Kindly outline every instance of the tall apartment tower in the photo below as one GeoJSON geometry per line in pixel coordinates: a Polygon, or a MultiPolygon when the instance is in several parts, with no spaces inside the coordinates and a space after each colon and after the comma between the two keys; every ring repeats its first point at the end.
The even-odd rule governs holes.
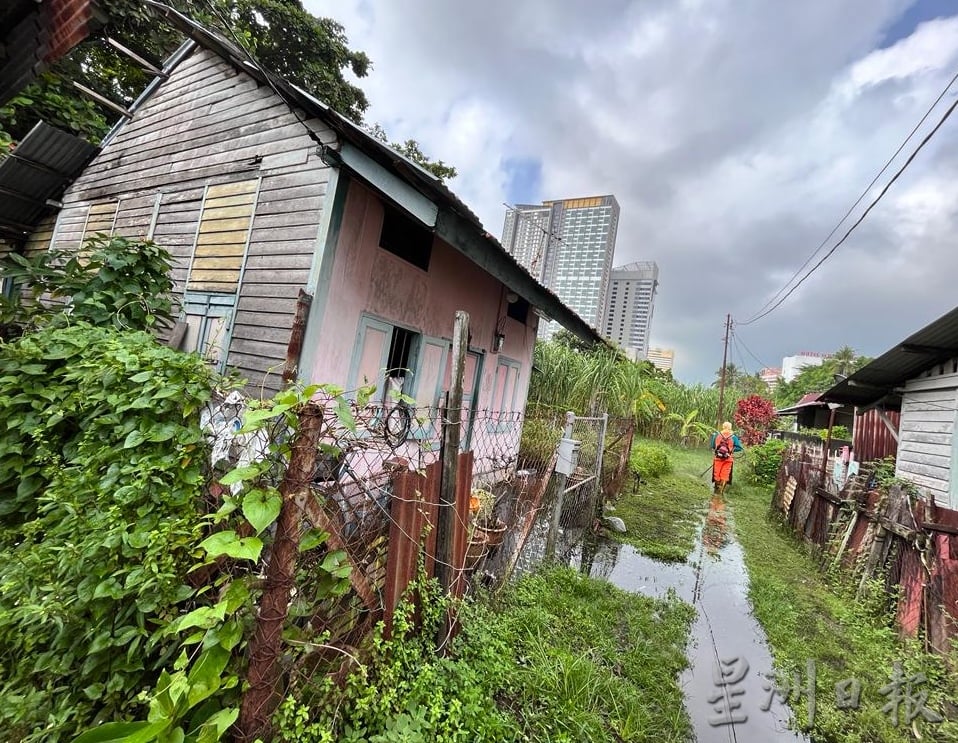
{"type": "MultiPolygon", "coordinates": [[[[619,216],[619,205],[613,195],[545,201],[540,205],[517,205],[506,212],[502,241],[504,247],[539,281],[558,295],[560,299],[596,329],[600,329],[608,298],[608,291],[619,216]]],[[[542,321],[539,327],[540,337],[550,338],[557,328],[557,323],[542,321]]]]}
{"type": "Polygon", "coordinates": [[[651,325],[658,282],[658,266],[654,261],[632,263],[613,269],[602,331],[605,336],[619,344],[635,359],[645,359],[648,354],[651,325]]]}

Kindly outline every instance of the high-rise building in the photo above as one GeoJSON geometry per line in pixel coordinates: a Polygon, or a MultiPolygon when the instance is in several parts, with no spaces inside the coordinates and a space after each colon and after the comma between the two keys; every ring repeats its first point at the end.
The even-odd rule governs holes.
{"type": "Polygon", "coordinates": [[[674,349],[668,349],[650,348],[647,353],[647,360],[652,363],[655,368],[665,371],[671,370],[674,362],[674,349]]]}
{"type": "Polygon", "coordinates": [[[766,367],[761,369],[758,373],[760,379],[767,384],[770,390],[774,390],[782,378],[782,369],[774,367],[766,367]]]}
{"type": "MultiPolygon", "coordinates": [[[[505,248],[538,280],[557,294],[562,301],[595,328],[600,329],[606,306],[620,207],[613,195],[545,201],[540,205],[517,205],[506,212],[502,241],[505,248]]],[[[543,321],[539,325],[541,337],[551,337],[556,328],[556,323],[543,321]]]]}
{"type": "Polygon", "coordinates": [[[831,354],[825,353],[806,351],[802,351],[795,355],[783,358],[781,373],[782,378],[785,382],[789,382],[793,381],[803,368],[811,366],[820,366],[831,354]]]}
{"type": "Polygon", "coordinates": [[[632,263],[612,270],[611,279],[603,325],[600,329],[606,337],[615,342],[639,359],[647,357],[655,297],[658,284],[658,266],[654,261],[632,263]]]}

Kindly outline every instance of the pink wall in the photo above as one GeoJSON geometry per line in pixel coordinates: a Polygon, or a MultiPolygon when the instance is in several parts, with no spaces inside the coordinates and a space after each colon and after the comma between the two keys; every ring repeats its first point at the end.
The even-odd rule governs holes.
{"type": "Polygon", "coordinates": [[[386,322],[403,326],[427,336],[451,339],[456,310],[465,310],[470,315],[471,347],[485,352],[478,408],[490,408],[498,355],[491,353],[497,322],[504,322],[505,341],[501,354],[521,363],[517,407],[523,409],[528,386],[535,335],[533,310],[529,314],[530,328],[506,316],[506,291],[501,283],[438,238],[434,240],[428,273],[378,247],[384,212],[378,197],[360,183],[351,180],[347,197],[314,364],[309,378],[314,381],[347,385],[361,316],[366,313],[386,322]]]}

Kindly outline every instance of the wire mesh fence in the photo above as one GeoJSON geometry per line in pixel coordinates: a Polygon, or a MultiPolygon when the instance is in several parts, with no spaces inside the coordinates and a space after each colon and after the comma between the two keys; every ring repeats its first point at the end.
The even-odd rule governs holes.
{"type": "MultiPolygon", "coordinates": [[[[381,619],[389,633],[393,611],[417,574],[446,575],[448,591],[462,597],[474,582],[493,583],[544,558],[543,541],[557,515],[563,550],[580,530],[591,528],[601,508],[603,489],[614,477],[621,453],[613,451],[613,466],[603,472],[607,417],[577,418],[570,423],[558,414],[530,417],[501,411],[417,409],[399,403],[357,406],[338,398],[300,406],[296,422],[281,414],[254,432],[241,427],[250,417],[246,401],[234,394],[207,410],[204,419],[212,443],[214,470],[221,474],[231,468],[256,468],[257,478],[242,483],[221,477],[210,484],[212,513],[232,498],[240,499],[261,498],[266,485],[278,490],[283,507],[268,529],[267,543],[253,572],[262,587],[249,646],[248,683],[239,727],[249,737],[268,729],[272,712],[285,696],[307,699],[329,678],[340,679],[352,668],[356,648],[381,619]],[[560,438],[569,433],[578,444],[578,457],[567,477],[555,477],[560,438]],[[458,425],[459,452],[446,452],[444,434],[458,425]],[[442,467],[455,454],[453,469],[442,467]]],[[[241,571],[239,564],[222,559],[197,580],[214,582],[217,571],[241,571]]]]}

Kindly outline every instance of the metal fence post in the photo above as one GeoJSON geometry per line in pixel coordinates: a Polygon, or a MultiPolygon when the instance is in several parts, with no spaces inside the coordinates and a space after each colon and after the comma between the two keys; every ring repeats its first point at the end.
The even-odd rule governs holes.
{"type": "Polygon", "coordinates": [[[604,444],[606,436],[608,423],[608,412],[602,414],[598,435],[597,453],[595,499],[596,497],[595,510],[595,518],[601,518],[603,514],[602,472],[604,456],[604,444]]]}
{"type": "MultiPolygon", "coordinates": [[[[551,560],[554,556],[556,543],[567,480],[567,475],[556,471],[555,475],[556,491],[557,492],[545,549],[545,558],[551,560]]],[[[566,422],[563,435],[563,439],[571,439],[576,415],[570,411],[566,413],[566,422]]]]}

